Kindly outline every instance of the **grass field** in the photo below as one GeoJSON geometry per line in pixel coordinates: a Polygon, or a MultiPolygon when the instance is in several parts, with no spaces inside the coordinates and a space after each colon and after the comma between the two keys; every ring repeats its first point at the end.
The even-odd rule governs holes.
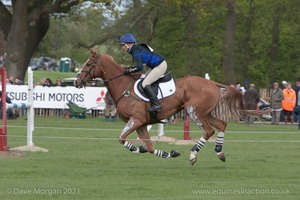
{"type": "MultiPolygon", "coordinates": [[[[76,73],[74,72],[67,72],[51,71],[35,70],[37,71],[33,71],[34,77],[34,82],[37,83],[39,82],[41,78],[49,78],[51,79],[53,83],[55,83],[57,78],[61,78],[63,80],[65,78],[71,78],[76,77],[76,73]]],[[[26,73],[25,78],[25,82],[27,82],[28,75],[26,73]]]]}
{"type": "MultiPolygon", "coordinates": [[[[214,143],[208,142],[198,155],[198,162],[192,167],[189,162],[189,153],[192,145],[177,145],[160,142],[155,143],[156,148],[168,151],[174,149],[182,153],[180,157],[173,159],[162,159],[150,154],[133,154],[118,143],[118,137],[124,126],[123,122],[104,122],[102,118],[70,119],[55,117],[35,117],[34,142],[36,146],[48,149],[49,153],[37,152],[28,152],[22,157],[0,157],[0,165],[1,169],[0,198],[4,200],[13,199],[31,200],[50,199],[58,199],[103,200],[107,199],[134,200],[149,199],[180,200],[205,199],[231,200],[240,199],[270,200],[278,199],[293,200],[300,199],[300,132],[296,126],[273,126],[266,124],[247,125],[236,123],[229,123],[225,137],[224,150],[227,159],[225,163],[219,161],[214,151],[214,143]]],[[[26,120],[22,118],[15,121],[8,121],[8,141],[10,148],[26,145],[26,120]]],[[[177,125],[165,125],[166,136],[183,139],[183,123],[181,120],[177,125]]],[[[194,125],[191,125],[191,137],[196,140],[202,135],[194,125]]],[[[157,135],[157,127],[155,124],[151,131],[152,136],[157,135]]],[[[130,138],[138,137],[134,132],[130,138]]]]}

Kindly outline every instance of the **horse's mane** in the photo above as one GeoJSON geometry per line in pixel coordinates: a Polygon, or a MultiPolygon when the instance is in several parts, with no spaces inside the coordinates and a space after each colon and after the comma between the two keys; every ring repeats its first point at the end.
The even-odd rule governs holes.
{"type": "MultiPolygon", "coordinates": [[[[120,67],[126,67],[123,65],[121,65],[117,63],[111,55],[105,54],[101,54],[102,57],[112,63],[120,67]]],[[[135,73],[133,74],[129,74],[135,79],[137,79],[141,77],[142,73],[135,73]]]]}
{"type": "Polygon", "coordinates": [[[102,56],[108,60],[109,60],[114,63],[117,64],[115,60],[114,61],[113,57],[107,54],[101,54],[102,56]]]}

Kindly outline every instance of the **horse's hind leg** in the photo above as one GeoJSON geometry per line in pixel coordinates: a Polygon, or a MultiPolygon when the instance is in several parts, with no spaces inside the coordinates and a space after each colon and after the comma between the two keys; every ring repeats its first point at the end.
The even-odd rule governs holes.
{"type": "Polygon", "coordinates": [[[214,133],[214,129],[210,126],[209,122],[205,119],[203,119],[202,122],[202,128],[204,132],[204,134],[197,142],[193,147],[191,150],[190,157],[190,162],[193,166],[197,160],[197,154],[203,147],[206,143],[206,142],[214,133]]]}
{"type": "Polygon", "coordinates": [[[216,118],[211,115],[208,118],[210,122],[214,127],[218,129],[218,133],[215,145],[215,150],[219,159],[224,162],[225,162],[225,155],[222,151],[222,149],[224,141],[224,134],[227,124],[227,122],[221,120],[216,118]]]}
{"type": "Polygon", "coordinates": [[[200,128],[201,128],[204,133],[204,134],[197,142],[193,147],[191,150],[190,157],[190,163],[193,165],[197,160],[197,154],[203,147],[206,143],[207,140],[213,135],[215,131],[214,130],[211,126],[208,120],[204,117],[200,117],[199,115],[193,107],[188,107],[187,110],[187,112],[190,117],[196,125],[200,128]]]}
{"type": "Polygon", "coordinates": [[[141,146],[139,149],[140,153],[142,153],[141,150],[144,149],[155,155],[163,158],[167,158],[176,157],[180,155],[180,153],[179,153],[174,150],[173,150],[169,153],[165,151],[161,150],[158,150],[154,148],[150,139],[150,137],[149,133],[147,129],[147,125],[143,125],[137,129],[138,134],[140,139],[142,139],[146,146],[147,147],[141,146]]]}

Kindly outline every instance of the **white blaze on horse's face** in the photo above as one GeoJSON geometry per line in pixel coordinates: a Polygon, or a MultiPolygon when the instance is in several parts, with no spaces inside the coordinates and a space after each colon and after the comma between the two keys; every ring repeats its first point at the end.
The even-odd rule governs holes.
{"type": "Polygon", "coordinates": [[[77,72],[76,78],[78,78],[74,81],[74,85],[78,88],[82,88],[83,87],[82,82],[82,81],[86,81],[82,79],[84,78],[80,76],[83,74],[81,74],[83,70],[87,64],[89,60],[89,58],[84,64],[82,68],[77,72]]]}
{"type": "Polygon", "coordinates": [[[79,78],[82,70],[82,68],[77,72],[76,77],[79,78]]]}

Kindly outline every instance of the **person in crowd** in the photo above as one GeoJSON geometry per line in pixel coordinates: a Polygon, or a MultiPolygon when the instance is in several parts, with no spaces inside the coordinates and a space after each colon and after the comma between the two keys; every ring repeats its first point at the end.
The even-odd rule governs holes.
{"type": "MultiPolygon", "coordinates": [[[[246,90],[243,97],[244,97],[245,107],[246,109],[251,110],[255,110],[257,109],[257,105],[260,99],[260,96],[258,92],[255,88],[255,84],[251,83],[249,89],[246,90]]],[[[250,116],[246,116],[245,118],[245,122],[248,124],[253,124],[255,119],[254,117],[250,116]]]]}
{"type": "Polygon", "coordinates": [[[8,78],[8,84],[13,85],[14,83],[14,79],[12,75],[9,75],[8,78]]]}
{"type": "Polygon", "coordinates": [[[43,85],[44,86],[50,87],[53,86],[52,80],[50,78],[46,78],[46,80],[43,85]]]}
{"type": "Polygon", "coordinates": [[[297,94],[296,92],[297,99],[296,103],[298,114],[298,128],[300,131],[300,90],[298,90],[297,94]]]}
{"type": "Polygon", "coordinates": [[[146,111],[153,112],[161,112],[162,107],[154,91],[150,85],[157,80],[163,75],[164,75],[167,70],[167,63],[164,56],[153,50],[152,48],[145,44],[136,44],[136,38],[132,34],[128,33],[121,36],[119,40],[122,50],[129,53],[132,57],[136,65],[133,67],[124,68],[126,73],[132,73],[139,72],[143,70],[145,63],[150,69],[146,72],[146,76],[142,82],[142,86],[149,99],[151,102],[151,106],[146,111]]]}
{"type": "Polygon", "coordinates": [[[20,77],[16,77],[14,83],[14,85],[23,85],[23,83],[24,83],[20,77]]]}
{"type": "Polygon", "coordinates": [[[61,78],[58,77],[56,80],[56,84],[55,82],[54,86],[63,86],[63,84],[61,78]]]}
{"type": "MultiPolygon", "coordinates": [[[[9,119],[18,119],[19,115],[19,112],[15,109],[11,108],[7,108],[6,111],[6,118],[9,119]]],[[[0,91],[0,106],[1,104],[0,111],[0,119],[2,119],[2,91],[0,91]]],[[[6,103],[11,104],[12,102],[10,98],[6,95],[5,94],[6,98],[5,96],[6,99],[6,103]]]]}
{"type": "Polygon", "coordinates": [[[240,82],[236,82],[235,87],[238,91],[242,92],[242,90],[240,82]]]}
{"type": "Polygon", "coordinates": [[[270,106],[272,110],[271,112],[272,118],[272,125],[278,125],[280,120],[280,116],[282,109],[282,102],[283,98],[284,98],[282,89],[280,88],[278,83],[276,81],[273,85],[273,92],[271,93],[270,100],[270,106]]]}
{"type": "Polygon", "coordinates": [[[294,90],[292,89],[290,81],[289,83],[288,81],[287,88],[283,90],[283,94],[284,98],[282,101],[282,108],[284,112],[284,122],[286,125],[289,119],[291,122],[292,125],[293,123],[293,109],[296,104],[296,94],[294,90]]]}
{"type": "Polygon", "coordinates": [[[287,81],[283,80],[282,83],[282,90],[286,89],[288,84],[287,81]]]}
{"type": "MultiPolygon", "coordinates": [[[[300,78],[296,81],[295,86],[294,88],[293,88],[297,95],[299,90],[300,92],[300,78]]],[[[298,100],[298,98],[296,95],[296,100],[298,100]]]]}
{"type": "Polygon", "coordinates": [[[57,78],[56,81],[55,85],[58,86],[62,86],[62,82],[61,78],[57,78]]]}
{"type": "Polygon", "coordinates": [[[104,98],[105,104],[104,117],[105,115],[105,121],[110,121],[110,117],[112,122],[113,122],[117,121],[116,120],[117,111],[115,103],[111,96],[109,92],[107,91],[104,98]]]}
{"type": "MultiPolygon", "coordinates": [[[[299,101],[298,93],[300,90],[300,78],[298,78],[295,84],[295,87],[293,88],[296,94],[296,106],[298,106],[298,99],[299,101]]],[[[294,113],[293,112],[294,118],[294,122],[297,123],[297,120],[299,122],[297,115],[294,113]]]]}
{"type": "Polygon", "coordinates": [[[40,78],[39,83],[38,81],[37,85],[44,85],[45,81],[46,83],[46,79],[47,78],[44,77],[40,78]]]}

